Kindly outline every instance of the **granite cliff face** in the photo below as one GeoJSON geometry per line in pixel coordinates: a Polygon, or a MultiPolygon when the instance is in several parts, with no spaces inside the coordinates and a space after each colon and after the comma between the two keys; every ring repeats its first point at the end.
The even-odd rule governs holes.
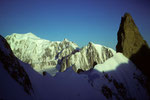
{"type": "Polygon", "coordinates": [[[126,57],[130,59],[143,73],[150,77],[150,69],[149,64],[150,54],[150,50],[148,45],[141,35],[132,17],[129,13],[124,13],[126,14],[122,17],[120,27],[118,33],[117,32],[118,38],[118,44],[116,46],[116,51],[119,52],[123,53],[126,57]]]}

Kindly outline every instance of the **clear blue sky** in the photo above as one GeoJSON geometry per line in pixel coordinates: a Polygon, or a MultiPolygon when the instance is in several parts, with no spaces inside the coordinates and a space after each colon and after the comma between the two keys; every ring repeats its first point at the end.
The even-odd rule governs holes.
{"type": "Polygon", "coordinates": [[[14,33],[24,33],[31,32],[40,37],[46,39],[53,41],[61,41],[66,38],[76,43],[81,47],[85,45],[90,41],[100,44],[108,46],[114,49],[116,45],[117,41],[117,32],[120,24],[121,18],[125,12],[129,12],[132,16],[142,35],[146,41],[150,44],[150,0],[0,0],[0,34],[4,36],[14,33]]]}

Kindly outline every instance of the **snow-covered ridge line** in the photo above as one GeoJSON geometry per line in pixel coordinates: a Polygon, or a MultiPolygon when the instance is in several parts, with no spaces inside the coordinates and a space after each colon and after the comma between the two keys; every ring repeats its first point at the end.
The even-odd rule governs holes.
{"type": "Polygon", "coordinates": [[[113,56],[116,52],[114,50],[104,46],[97,44],[95,44],[91,42],[89,42],[88,45],[82,48],[77,52],[70,55],[66,57],[65,57],[62,59],[60,65],[61,63],[61,70],[62,72],[66,70],[68,67],[72,66],[75,72],[79,72],[79,70],[82,71],[86,71],[92,68],[97,64],[101,64],[105,62],[105,61],[113,56]]]}
{"type": "Polygon", "coordinates": [[[27,38],[25,39],[29,38],[38,39],[42,39],[38,37],[37,36],[30,32],[28,33],[21,34],[17,33],[14,33],[10,35],[8,35],[4,38],[9,38],[7,37],[12,36],[16,37],[16,39],[20,39],[25,38],[23,39],[27,38]]]}
{"type": "MultiPolygon", "coordinates": [[[[19,100],[46,100],[50,99],[57,100],[93,100],[129,100],[149,100],[149,96],[146,90],[145,84],[145,80],[146,78],[136,67],[130,60],[125,57],[120,53],[113,54],[115,55],[109,59],[102,64],[99,64],[89,71],[83,72],[79,74],[75,73],[72,69],[72,67],[68,68],[67,70],[62,73],[61,72],[57,73],[55,77],[50,76],[48,73],[43,74],[43,76],[39,74],[35,71],[32,69],[30,65],[26,64],[19,60],[14,56],[10,56],[11,50],[3,41],[0,41],[1,44],[0,49],[1,53],[0,62],[0,99],[8,100],[12,99],[19,100]],[[13,77],[10,77],[9,73],[6,71],[5,67],[8,67],[13,70],[8,70],[11,72],[16,73],[15,76],[18,80],[18,81],[27,83],[26,82],[24,76],[28,75],[30,80],[34,94],[32,91],[30,95],[26,93],[25,92],[23,87],[22,89],[22,85],[17,83],[13,77]],[[24,74],[23,75],[23,70],[19,70],[21,68],[25,69],[24,70],[24,74]],[[9,65],[5,66],[5,64],[9,65]],[[21,71],[20,75],[19,73],[21,71]]],[[[85,51],[89,50],[91,52],[95,51],[95,54],[97,50],[95,49],[94,45],[89,43],[89,45],[75,53],[73,54],[77,54],[83,52],[85,50],[85,51]]],[[[110,50],[107,50],[103,48],[107,52],[110,50]]],[[[28,88],[26,88],[30,90],[32,89],[28,88]]],[[[27,84],[29,85],[28,81],[27,84]]],[[[24,83],[23,86],[25,86],[24,83]]],[[[65,49],[66,50],[69,48],[65,49]]]]}
{"type": "Polygon", "coordinates": [[[94,70],[88,71],[89,81],[93,87],[94,88],[97,90],[101,91],[102,95],[103,93],[107,99],[114,100],[133,100],[131,99],[139,100],[146,99],[144,100],[149,100],[150,97],[149,96],[146,88],[146,78],[136,66],[127,58],[121,53],[116,53],[113,57],[109,59],[105,62],[103,64],[99,64],[94,67],[94,70]]]}
{"type": "MultiPolygon", "coordinates": [[[[45,41],[53,42],[53,43],[61,43],[61,42],[66,41],[66,42],[71,42],[71,41],[69,41],[68,39],[64,38],[64,40],[61,41],[50,41],[50,40],[43,39],[35,35],[34,33],[30,32],[29,33],[23,33],[23,34],[20,34],[20,33],[12,33],[11,35],[7,35],[5,38],[7,39],[9,39],[9,37],[15,37],[15,39],[22,40],[22,39],[32,39],[37,41],[37,40],[43,40],[44,41],[45,40],[45,41]]],[[[73,43],[73,42],[72,43],[73,43]]]]}
{"type": "MultiPolygon", "coordinates": [[[[78,69],[81,69],[85,71],[91,69],[96,64],[100,64],[104,62],[111,57],[116,53],[113,49],[97,44],[95,44],[91,42],[89,42],[87,46],[83,47],[80,49],[77,44],[76,44],[72,42],[67,39],[65,39],[62,41],[51,41],[39,38],[32,33],[20,34],[14,33],[14,34],[7,36],[6,35],[6,39],[14,53],[16,57],[17,57],[23,61],[31,65],[35,70],[39,72],[46,71],[52,68],[52,69],[58,67],[56,66],[61,66],[61,71],[64,71],[69,67],[73,66],[75,72],[77,72],[78,69]]],[[[59,71],[57,68],[57,72],[59,71]]]]}
{"type": "Polygon", "coordinates": [[[38,37],[32,33],[20,34],[15,33],[11,35],[9,35],[5,37],[11,48],[16,57],[17,57],[24,62],[31,64],[31,65],[36,71],[41,72],[42,69],[43,71],[49,68],[53,68],[57,66],[57,64],[58,58],[60,59],[65,56],[70,54],[74,50],[77,48],[79,48],[78,45],[66,39],[65,39],[62,41],[51,41],[43,39],[42,39],[38,37]],[[64,51],[66,52],[62,52],[62,51],[66,50],[64,51]],[[60,53],[61,51],[61,54],[58,53],[60,53]],[[58,56],[57,58],[56,55],[58,56]]]}

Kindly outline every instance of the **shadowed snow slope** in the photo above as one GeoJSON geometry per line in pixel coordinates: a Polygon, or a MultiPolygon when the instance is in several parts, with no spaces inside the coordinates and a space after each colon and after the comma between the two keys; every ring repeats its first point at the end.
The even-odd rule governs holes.
{"type": "Polygon", "coordinates": [[[19,61],[13,54],[13,53],[10,48],[6,40],[0,35],[0,99],[4,100],[13,99],[13,100],[16,99],[21,100],[23,96],[24,97],[26,97],[23,99],[31,99],[31,95],[33,94],[33,89],[29,78],[28,75],[22,66],[19,62],[19,61]]]}
{"type": "Polygon", "coordinates": [[[25,65],[26,71],[27,71],[29,75],[33,86],[34,92],[36,96],[37,99],[42,100],[46,100],[50,99],[55,100],[90,100],[95,99],[93,100],[98,100],[100,99],[105,100],[105,97],[98,91],[93,88],[92,87],[89,83],[87,79],[86,80],[85,75],[79,75],[73,71],[71,67],[64,72],[60,73],[57,73],[55,77],[51,77],[48,73],[44,76],[42,76],[36,72],[27,65],[25,65]]]}
{"type": "Polygon", "coordinates": [[[93,88],[91,86],[88,82],[84,77],[83,75],[79,75],[73,71],[71,67],[68,69],[63,73],[59,73],[54,77],[50,76],[48,73],[44,76],[43,76],[34,70],[33,70],[31,66],[17,59],[13,54],[9,46],[6,41],[3,37],[0,37],[0,45],[1,43],[0,52],[1,57],[0,60],[0,99],[13,100],[39,100],[50,100],[48,99],[57,100],[78,100],[76,99],[83,100],[89,100],[93,99],[96,100],[100,99],[104,99],[106,98],[93,88]],[[8,65],[6,67],[6,60],[8,65]],[[15,77],[10,75],[14,75],[15,73],[15,77]],[[32,87],[28,87],[31,85],[32,83],[32,87]],[[28,81],[32,82],[30,83],[30,85],[28,81]],[[28,75],[25,77],[23,76],[28,75]],[[25,80],[30,79],[27,81],[25,80]],[[33,93],[32,91],[33,88],[33,93]]]}
{"type": "Polygon", "coordinates": [[[133,99],[140,100],[149,100],[149,97],[145,86],[146,82],[146,78],[136,67],[132,62],[120,53],[116,53],[112,58],[108,59],[105,63],[96,65],[94,68],[95,69],[85,73],[82,74],[87,74],[89,78],[88,77],[89,81],[94,88],[100,91],[108,99],[114,99],[129,100],[133,99]]]}

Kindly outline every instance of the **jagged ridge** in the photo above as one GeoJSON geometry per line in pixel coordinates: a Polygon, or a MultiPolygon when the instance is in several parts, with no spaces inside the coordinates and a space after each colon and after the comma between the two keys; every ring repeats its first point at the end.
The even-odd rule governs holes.
{"type": "Polygon", "coordinates": [[[102,63],[109,58],[112,57],[115,52],[115,51],[109,48],[89,42],[90,43],[86,46],[80,49],[79,48],[76,44],[66,39],[65,38],[62,42],[58,41],[54,42],[42,39],[41,39],[33,34],[32,33],[22,34],[18,34],[14,33],[14,34],[7,36],[6,35],[6,39],[10,45],[16,57],[17,57],[23,61],[31,65],[35,70],[39,72],[44,71],[51,68],[56,68],[58,65],[61,66],[61,70],[59,71],[65,71],[67,67],[73,66],[75,72],[76,70],[76,73],[78,69],[87,70],[91,69],[92,68],[98,63],[102,63]]]}
{"type": "Polygon", "coordinates": [[[115,51],[107,47],[92,43],[93,42],[89,42],[89,44],[88,45],[84,47],[79,50],[76,50],[74,53],[63,58],[60,64],[61,64],[61,72],[65,71],[66,69],[67,68],[71,66],[72,66],[75,72],[78,72],[79,70],[86,71],[92,68],[97,64],[99,64],[104,63],[104,62],[115,54],[115,51]]]}
{"type": "Polygon", "coordinates": [[[6,39],[10,45],[10,46],[14,53],[16,57],[17,57],[24,62],[31,64],[32,67],[37,71],[45,70],[52,67],[56,67],[57,63],[57,60],[62,58],[62,57],[70,54],[74,49],[78,48],[78,47],[75,43],[68,41],[70,40],[65,39],[62,42],[58,41],[54,42],[42,39],[41,39],[33,34],[32,33],[22,34],[15,34],[17,33],[14,34],[7,36],[6,35],[6,39]],[[66,48],[67,50],[67,51],[65,50],[66,48]]]}

